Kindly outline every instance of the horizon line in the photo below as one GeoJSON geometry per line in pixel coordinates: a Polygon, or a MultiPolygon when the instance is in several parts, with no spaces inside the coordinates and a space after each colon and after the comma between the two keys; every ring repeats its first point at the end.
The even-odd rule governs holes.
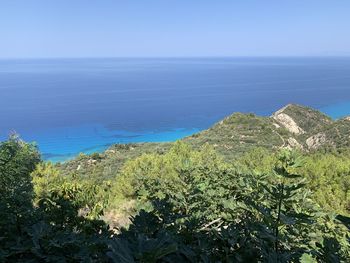
{"type": "Polygon", "coordinates": [[[198,59],[203,58],[203,59],[208,58],[263,58],[350,58],[350,54],[346,54],[344,55],[226,55],[228,56],[220,55],[211,55],[177,56],[71,56],[53,57],[55,56],[49,57],[0,57],[0,60],[34,60],[57,59],[189,59],[194,58],[198,59]]]}

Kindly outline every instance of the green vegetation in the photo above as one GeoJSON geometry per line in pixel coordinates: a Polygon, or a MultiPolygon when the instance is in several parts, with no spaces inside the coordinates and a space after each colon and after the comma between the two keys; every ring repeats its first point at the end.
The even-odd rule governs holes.
{"type": "MultiPolygon", "coordinates": [[[[0,216],[0,262],[80,262],[89,259],[99,258],[103,261],[107,259],[104,249],[105,245],[104,238],[107,232],[105,224],[100,220],[79,216],[79,210],[87,205],[86,201],[88,197],[85,190],[76,182],[61,184],[61,180],[54,178],[46,182],[42,181],[38,185],[34,185],[39,195],[34,194],[31,173],[40,161],[38,153],[34,146],[27,144],[16,138],[10,138],[10,140],[0,144],[0,185],[1,189],[0,216]],[[48,187],[43,189],[43,184],[48,187]]],[[[45,170],[39,165],[37,173],[47,170],[49,176],[55,174],[48,166],[45,170]]],[[[37,178],[33,182],[40,182],[37,178]]]]}
{"type": "Polygon", "coordinates": [[[163,153],[171,147],[171,144],[165,143],[142,143],[138,144],[124,144],[114,145],[103,153],[100,153],[98,159],[94,159],[94,156],[81,154],[78,157],[71,161],[56,164],[56,166],[64,175],[73,173],[80,177],[85,177],[94,178],[97,180],[102,180],[114,178],[126,161],[140,156],[146,153],[163,153]]]}
{"type": "Polygon", "coordinates": [[[291,117],[294,121],[295,120],[299,127],[304,130],[307,134],[311,134],[319,131],[323,129],[331,123],[332,123],[332,119],[324,114],[311,108],[297,105],[290,104],[283,108],[282,111],[284,113],[291,117]]]}
{"type": "MultiPolygon", "coordinates": [[[[350,175],[350,153],[347,149],[340,152],[335,151],[329,152],[315,152],[301,155],[303,156],[303,165],[297,169],[298,173],[304,177],[308,182],[307,187],[312,191],[312,198],[324,209],[330,212],[335,212],[349,216],[350,214],[350,185],[349,181],[350,175]]],[[[269,173],[273,167],[276,160],[276,155],[272,154],[267,150],[262,148],[258,148],[244,155],[236,160],[236,163],[243,169],[260,173],[269,173]]]]}
{"type": "Polygon", "coordinates": [[[284,145],[284,137],[287,137],[288,131],[282,128],[277,131],[270,118],[259,117],[252,114],[246,114],[236,113],[226,118],[222,121],[218,123],[211,128],[191,137],[183,139],[186,142],[197,147],[206,143],[213,145],[217,151],[230,160],[236,156],[256,147],[262,147],[272,149],[284,145]]]}
{"type": "Polygon", "coordinates": [[[254,115],[234,114],[208,130],[175,143],[154,143],[115,145],[104,153],[78,156],[75,160],[61,164],[43,163],[36,148],[14,136],[0,144],[0,245],[0,262],[220,262],[350,262],[350,182],[350,152],[342,141],[347,135],[347,120],[333,122],[323,115],[317,124],[318,111],[291,105],[281,111],[288,115],[304,131],[298,134],[290,130],[290,126],[282,127],[281,119],[258,117],[254,115]],[[308,148],[306,140],[322,131],[330,141],[314,140],[318,147],[308,148]],[[294,138],[303,147],[293,147],[290,138],[294,138]],[[339,132],[331,137],[328,133],[335,129],[339,132]]]}

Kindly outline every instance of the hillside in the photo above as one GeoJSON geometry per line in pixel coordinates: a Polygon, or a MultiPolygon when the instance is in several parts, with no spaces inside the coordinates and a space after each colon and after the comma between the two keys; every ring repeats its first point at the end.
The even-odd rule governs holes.
{"type": "MultiPolygon", "coordinates": [[[[231,160],[256,147],[261,147],[273,151],[282,148],[286,148],[299,149],[303,151],[311,151],[327,149],[340,149],[350,145],[350,118],[345,118],[334,121],[329,117],[322,113],[314,109],[294,104],[290,104],[275,112],[271,117],[264,117],[251,114],[235,113],[220,121],[208,129],[181,140],[197,148],[207,143],[211,145],[227,160],[231,160]]],[[[171,143],[141,143],[137,144],[121,144],[113,145],[103,153],[90,155],[81,155],[74,159],[65,163],[58,165],[63,172],[72,172],[84,175],[88,174],[100,178],[108,178],[115,175],[126,161],[146,153],[156,152],[161,154],[171,147],[171,143]]]]}
{"type": "Polygon", "coordinates": [[[228,117],[216,124],[211,128],[200,133],[184,139],[186,141],[194,145],[200,145],[204,143],[212,144],[218,151],[227,157],[233,157],[241,154],[254,147],[262,147],[272,150],[285,147],[307,151],[311,151],[324,148],[341,148],[349,145],[350,120],[346,118],[340,120],[334,121],[331,118],[320,112],[311,108],[293,104],[290,104],[275,112],[271,117],[260,117],[253,114],[246,114],[236,113],[228,117]]]}

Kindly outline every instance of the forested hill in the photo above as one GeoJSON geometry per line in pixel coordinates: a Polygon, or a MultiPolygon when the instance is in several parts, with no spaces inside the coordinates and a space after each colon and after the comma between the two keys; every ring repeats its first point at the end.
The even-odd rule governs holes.
{"type": "MultiPolygon", "coordinates": [[[[264,117],[251,114],[235,113],[218,122],[210,128],[201,132],[185,138],[181,140],[196,148],[198,148],[205,144],[209,144],[228,161],[240,156],[250,150],[255,148],[260,147],[273,151],[283,148],[297,149],[306,152],[312,152],[320,150],[338,150],[350,146],[350,118],[343,118],[338,120],[334,120],[317,110],[307,107],[294,104],[290,104],[275,112],[271,117],[264,117]]],[[[82,154],[74,159],[61,165],[60,168],[66,172],[76,171],[84,174],[93,172],[98,175],[108,177],[109,173],[114,173],[121,168],[125,161],[137,157],[144,153],[151,153],[153,152],[162,153],[166,151],[171,147],[172,143],[141,143],[137,144],[117,144],[112,146],[103,153],[99,154],[86,155],[82,154]]]]}
{"type": "Polygon", "coordinates": [[[183,140],[194,145],[200,145],[206,142],[213,145],[218,151],[224,155],[236,155],[246,151],[251,148],[259,146],[269,149],[276,149],[285,147],[307,151],[328,148],[340,148],[350,146],[350,139],[348,135],[350,130],[350,119],[346,118],[334,121],[329,117],[322,113],[314,109],[294,104],[290,104],[275,112],[271,117],[262,117],[251,114],[234,113],[216,124],[211,128],[183,140]]]}

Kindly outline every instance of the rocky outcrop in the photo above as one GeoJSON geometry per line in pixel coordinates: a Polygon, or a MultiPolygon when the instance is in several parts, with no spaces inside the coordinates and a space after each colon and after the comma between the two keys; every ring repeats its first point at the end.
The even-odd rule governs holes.
{"type": "Polygon", "coordinates": [[[302,150],[303,148],[303,147],[295,138],[291,137],[289,139],[288,137],[287,144],[287,148],[294,149],[298,149],[302,150]]]}
{"type": "Polygon", "coordinates": [[[325,144],[327,140],[326,137],[325,133],[320,132],[320,133],[317,134],[310,137],[306,140],[306,144],[310,150],[312,149],[316,149],[325,144]]]}
{"type": "Polygon", "coordinates": [[[297,124],[290,116],[283,112],[289,105],[287,105],[287,106],[281,109],[280,110],[273,114],[272,118],[287,129],[289,131],[292,133],[297,134],[302,134],[306,132],[300,127],[297,124]]]}
{"type": "Polygon", "coordinates": [[[294,134],[299,135],[303,134],[311,136],[311,135],[315,134],[321,130],[326,126],[330,125],[334,122],[332,119],[321,112],[317,110],[307,107],[295,104],[289,104],[272,115],[273,119],[278,122],[282,125],[289,131],[294,134]]]}

